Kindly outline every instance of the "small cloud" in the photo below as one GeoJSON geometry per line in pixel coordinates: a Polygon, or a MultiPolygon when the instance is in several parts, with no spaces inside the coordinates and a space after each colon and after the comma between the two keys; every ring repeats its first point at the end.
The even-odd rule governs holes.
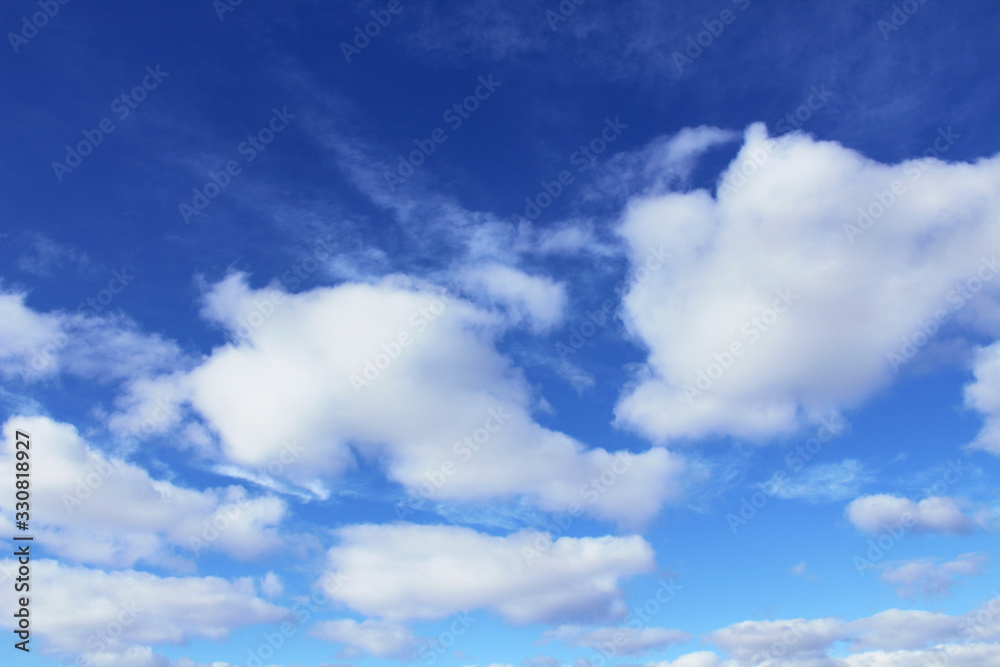
{"type": "Polygon", "coordinates": [[[789,569],[790,574],[810,580],[815,580],[819,577],[807,571],[807,564],[804,560],[789,569]]]}
{"type": "Polygon", "coordinates": [[[273,572],[269,571],[260,581],[260,589],[263,595],[270,599],[281,595],[284,591],[284,587],[279,577],[273,572]]]}
{"type": "Polygon", "coordinates": [[[934,496],[915,502],[903,497],[883,494],[860,497],[851,502],[845,510],[846,517],[857,529],[870,534],[876,534],[888,527],[901,525],[908,528],[913,532],[944,534],[963,534],[972,532],[976,524],[963,511],[963,506],[968,504],[946,496],[934,496]]]}
{"type": "Polygon", "coordinates": [[[935,597],[950,595],[958,577],[967,577],[982,574],[987,558],[983,553],[966,553],[949,562],[939,563],[932,559],[917,559],[884,564],[880,579],[884,582],[896,586],[897,595],[902,598],[912,598],[920,594],[935,597]]]}

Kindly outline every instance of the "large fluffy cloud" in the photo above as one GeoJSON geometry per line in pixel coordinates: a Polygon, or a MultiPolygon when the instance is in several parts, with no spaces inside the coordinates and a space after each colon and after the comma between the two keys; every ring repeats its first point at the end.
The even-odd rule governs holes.
{"type": "Polygon", "coordinates": [[[690,654],[693,664],[717,665],[723,667],[904,667],[931,664],[979,665],[993,663],[975,661],[1000,654],[1000,645],[982,642],[996,639],[1000,629],[1000,598],[995,598],[982,607],[962,616],[915,610],[892,609],[850,622],[835,618],[740,622],[707,635],[705,639],[727,651],[733,659],[714,662],[708,654],[690,654]],[[850,655],[843,658],[831,657],[832,647],[841,642],[847,642],[850,655]],[[953,661],[932,662],[949,655],[953,661]]]}
{"type": "MultiPolygon", "coordinates": [[[[230,329],[237,341],[216,350],[191,373],[157,379],[177,389],[220,439],[222,457],[230,463],[263,473],[279,471],[283,478],[316,489],[355,465],[355,454],[384,463],[388,478],[438,500],[485,501],[520,495],[545,511],[575,511],[628,523],[639,523],[654,514],[666,499],[678,495],[683,461],[660,447],[638,454],[588,447],[564,434],[542,427],[532,418],[533,392],[518,371],[495,349],[493,338],[500,329],[496,316],[397,276],[374,285],[350,284],[293,295],[274,290],[250,290],[243,276],[234,275],[215,286],[206,297],[205,315],[230,329]],[[282,456],[292,442],[296,452],[282,456]]],[[[177,396],[160,386],[154,394],[177,396]]]]}
{"type": "Polygon", "coordinates": [[[488,609],[515,623],[621,620],[626,610],[618,580],[634,574],[648,572],[655,567],[652,549],[642,537],[559,538],[553,541],[545,534],[527,530],[500,538],[462,527],[437,525],[391,524],[351,526],[338,530],[339,544],[329,550],[330,565],[345,581],[332,596],[357,612],[393,621],[416,619],[438,620],[458,611],[488,609]]]}
{"type": "MultiPolygon", "coordinates": [[[[149,647],[159,644],[183,644],[193,639],[225,640],[232,629],[251,624],[277,622],[287,618],[289,611],[260,599],[251,579],[228,580],[216,577],[161,577],[131,570],[114,572],[70,566],[44,559],[32,561],[31,619],[33,631],[41,636],[44,650],[71,659],[82,653],[90,665],[116,667],[123,665],[167,665],[166,659],[155,657],[149,647]]],[[[0,597],[0,607],[6,628],[13,627],[14,595],[0,597]]],[[[15,561],[2,562],[4,569],[14,567],[15,561]]]]}
{"type": "MultiPolygon", "coordinates": [[[[31,526],[38,541],[60,557],[76,562],[115,566],[131,566],[139,561],[170,566],[186,566],[174,553],[177,546],[190,556],[205,548],[219,550],[239,558],[252,558],[280,545],[276,527],[286,513],[285,502],[272,496],[249,498],[242,486],[198,491],[155,479],[138,466],[107,455],[89,445],[72,426],[43,417],[12,417],[3,425],[3,442],[0,446],[0,477],[14,479],[16,462],[15,429],[30,433],[34,445],[31,449],[31,526]]],[[[13,503],[6,503],[2,519],[9,525],[14,520],[13,503]]]]}
{"type": "Polygon", "coordinates": [[[666,268],[637,281],[625,298],[625,318],[630,331],[649,349],[647,368],[617,406],[617,420],[661,441],[718,434],[759,437],[792,430],[826,412],[856,405],[890,380],[894,370],[914,354],[942,326],[972,295],[955,287],[974,278],[983,292],[997,289],[995,223],[1000,211],[1000,159],[983,160],[975,164],[947,164],[931,158],[894,165],[881,165],[841,146],[796,133],[769,140],[762,124],[749,127],[741,151],[721,176],[717,197],[703,190],[637,198],[630,202],[620,229],[637,267],[650,247],[668,246],[672,259],[666,268]]]}

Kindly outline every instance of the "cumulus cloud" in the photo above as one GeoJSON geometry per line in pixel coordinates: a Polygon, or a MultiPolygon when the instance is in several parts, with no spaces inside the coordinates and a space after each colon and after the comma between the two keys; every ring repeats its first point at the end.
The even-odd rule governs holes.
{"type": "MultiPolygon", "coordinates": [[[[981,643],[1000,638],[1000,597],[996,597],[981,608],[960,616],[917,610],[890,609],[872,616],[850,621],[833,618],[741,622],[713,632],[703,638],[730,653],[728,660],[713,658],[711,654],[693,653],[680,659],[692,659],[692,665],[707,665],[722,667],[905,667],[932,664],[966,665],[993,664],[975,660],[997,655],[1000,645],[981,643]],[[847,657],[831,657],[832,647],[841,642],[847,643],[847,657]],[[946,656],[953,659],[941,661],[946,656]]],[[[675,667],[686,663],[652,663],[646,667],[675,667]]]]}
{"type": "Polygon", "coordinates": [[[416,639],[407,627],[397,623],[371,619],[360,622],[353,619],[341,619],[333,621],[325,621],[317,624],[309,630],[309,635],[323,640],[345,644],[350,648],[341,652],[341,657],[351,658],[366,655],[382,658],[390,658],[405,660],[412,658],[417,644],[416,639]]]}
{"type": "Polygon", "coordinates": [[[933,596],[941,596],[950,594],[959,577],[974,576],[983,573],[983,567],[987,560],[985,554],[965,553],[950,561],[940,563],[930,559],[917,559],[887,564],[883,567],[880,577],[882,581],[896,587],[897,594],[901,597],[912,598],[918,593],[933,596]]]}
{"type": "Polygon", "coordinates": [[[977,274],[996,247],[994,229],[1000,209],[1000,158],[985,159],[973,164],[947,164],[930,158],[893,165],[879,164],[839,145],[795,133],[770,140],[762,123],[747,129],[743,148],[720,177],[717,196],[703,190],[636,197],[627,206],[620,232],[628,244],[633,266],[644,260],[645,249],[663,244],[671,249],[670,265],[631,287],[623,302],[627,328],[649,351],[646,367],[616,405],[617,422],[663,442],[721,434],[755,439],[790,432],[823,415],[857,405],[893,378],[893,355],[909,354],[904,343],[937,315],[957,309],[949,293],[957,281],[977,274]],[[855,234],[860,216],[865,229],[855,234]]]}
{"type": "MultiPolygon", "coordinates": [[[[292,295],[270,289],[250,290],[243,276],[233,275],[212,288],[206,298],[205,315],[225,326],[237,340],[216,350],[192,372],[155,380],[172,385],[221,441],[220,459],[251,471],[276,473],[280,478],[322,492],[331,481],[356,466],[356,456],[383,463],[388,478],[440,501],[492,501],[522,497],[543,511],[581,511],[592,516],[637,525],[653,516],[666,500],[680,496],[684,460],[660,447],[638,454],[593,448],[536,423],[531,414],[536,399],[523,377],[495,348],[494,338],[503,328],[498,318],[466,302],[396,276],[377,284],[349,284],[292,295]],[[291,441],[297,444],[297,452],[273,466],[291,441]]],[[[170,393],[159,384],[148,395],[170,393]]]]}
{"type": "Polygon", "coordinates": [[[968,644],[962,645],[950,644],[923,650],[877,651],[850,656],[839,662],[844,667],[926,667],[930,665],[948,665],[948,667],[980,667],[984,665],[1000,664],[1000,644],[968,644]]]}
{"type": "Polygon", "coordinates": [[[356,525],[337,530],[339,543],[329,550],[329,568],[343,577],[344,583],[332,596],[359,613],[398,622],[415,619],[431,620],[444,618],[458,611],[488,608],[512,623],[620,620],[626,612],[619,580],[635,574],[649,572],[655,567],[652,548],[642,537],[559,538],[553,541],[546,533],[523,531],[502,537],[484,534],[465,527],[398,523],[385,525],[356,525]]]}
{"type": "Polygon", "coordinates": [[[846,509],[845,513],[850,522],[861,531],[872,534],[885,530],[887,526],[894,527],[902,526],[914,532],[957,534],[972,532],[975,523],[964,513],[957,500],[944,496],[932,496],[916,502],[903,497],[883,494],[860,497],[851,502],[846,509]]]}
{"type": "Polygon", "coordinates": [[[852,634],[852,650],[859,651],[878,649],[891,650],[924,648],[941,641],[954,639],[960,636],[961,618],[940,613],[915,610],[890,609],[875,615],[843,625],[844,632],[852,634]]]}
{"type": "MultiPolygon", "coordinates": [[[[165,665],[168,661],[153,654],[150,646],[160,644],[182,645],[194,639],[225,640],[233,629],[252,624],[278,622],[288,617],[289,611],[259,598],[251,578],[228,580],[216,577],[161,577],[131,570],[110,572],[78,566],[74,567],[46,559],[32,560],[32,580],[43,583],[31,596],[33,630],[41,638],[45,652],[69,659],[81,654],[94,665],[165,665]]],[[[12,628],[15,598],[9,595],[0,598],[0,607],[6,628],[12,628]]],[[[4,569],[16,566],[16,561],[3,561],[4,569]]]]}
{"type": "Polygon", "coordinates": [[[839,619],[828,618],[812,620],[800,619],[769,621],[744,621],[716,631],[707,636],[707,640],[725,650],[736,659],[755,663],[774,657],[786,659],[812,659],[824,657],[828,646],[844,636],[843,624],[839,619]]]}
{"type": "MultiPolygon", "coordinates": [[[[276,529],[287,510],[283,500],[267,496],[250,498],[241,486],[198,491],[151,478],[146,470],[120,459],[109,457],[86,442],[72,425],[57,422],[45,417],[14,417],[9,419],[3,426],[4,441],[0,448],[0,475],[13,480],[15,472],[15,428],[28,432],[38,445],[32,450],[32,524],[38,542],[62,558],[75,562],[120,567],[133,565],[140,561],[173,567],[190,566],[175,555],[177,546],[192,555],[204,548],[221,551],[238,558],[253,558],[281,545],[276,529]]],[[[8,521],[13,520],[13,506],[7,505],[2,516],[8,521]]]]}

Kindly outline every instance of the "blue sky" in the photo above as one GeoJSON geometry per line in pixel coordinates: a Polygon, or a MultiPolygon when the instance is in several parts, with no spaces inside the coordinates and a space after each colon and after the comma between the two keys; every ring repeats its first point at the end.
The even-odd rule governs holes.
{"type": "MultiPolygon", "coordinates": [[[[1,60],[7,126],[0,136],[3,216],[0,222],[0,533],[15,536],[16,431],[31,434],[31,653],[3,646],[13,664],[183,667],[368,665],[646,667],[843,667],[974,666],[1000,663],[1000,586],[996,578],[1000,436],[1000,100],[991,64],[1000,57],[999,9],[987,2],[597,2],[213,2],[137,3],[16,1],[0,11],[8,52],[1,60]]],[[[13,630],[15,561],[0,560],[4,625],[13,630]]]]}

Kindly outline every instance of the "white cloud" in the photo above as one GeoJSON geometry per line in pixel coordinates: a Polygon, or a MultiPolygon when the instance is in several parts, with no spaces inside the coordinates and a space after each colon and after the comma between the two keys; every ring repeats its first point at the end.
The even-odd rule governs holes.
{"type": "Polygon", "coordinates": [[[567,300],[565,285],[544,276],[533,276],[514,268],[495,263],[467,268],[461,274],[461,281],[474,292],[482,292],[488,298],[504,306],[512,318],[516,322],[526,319],[534,333],[544,333],[551,330],[562,322],[567,300]]]}
{"type": "Polygon", "coordinates": [[[915,502],[903,497],[883,494],[860,497],[851,502],[846,509],[845,513],[850,522],[861,531],[873,534],[884,530],[887,526],[904,527],[914,532],[944,533],[959,534],[971,532],[975,524],[963,511],[955,499],[943,496],[934,496],[915,502]]]}
{"type": "Polygon", "coordinates": [[[228,278],[208,293],[206,310],[235,334],[245,329],[245,336],[237,343],[216,349],[200,367],[173,380],[221,441],[220,457],[230,464],[271,475],[323,493],[329,482],[355,466],[355,454],[385,464],[387,476],[415,493],[423,489],[437,501],[494,501],[522,496],[543,511],[571,511],[574,506],[591,516],[637,525],[653,516],[665,501],[681,495],[684,460],[659,447],[637,455],[591,447],[536,423],[531,414],[536,398],[522,376],[494,347],[501,323],[496,318],[459,299],[442,295],[396,275],[376,285],[349,284],[292,295],[269,290],[249,290],[242,275],[228,278]],[[279,472],[265,469],[294,442],[297,454],[282,459],[279,472]]]}
{"type": "Polygon", "coordinates": [[[869,617],[845,624],[843,629],[852,635],[852,649],[856,651],[915,649],[924,648],[937,642],[958,638],[961,618],[940,613],[914,610],[891,609],[869,617]]]}
{"type": "Polygon", "coordinates": [[[842,667],[926,667],[936,665],[946,665],[950,667],[979,667],[1000,664],[1000,644],[974,644],[960,645],[950,644],[925,650],[884,652],[878,651],[850,656],[841,661],[842,667]]]}
{"type": "Polygon", "coordinates": [[[545,633],[543,639],[562,641],[571,646],[602,650],[607,654],[621,656],[637,655],[655,649],[664,648],[672,644],[682,643],[693,637],[688,633],[675,629],[646,627],[642,628],[624,627],[600,627],[587,630],[579,626],[561,626],[545,633]]]}
{"type": "Polygon", "coordinates": [[[260,582],[260,589],[263,595],[269,598],[277,597],[284,592],[284,587],[280,577],[273,572],[268,571],[260,582]]]}
{"type": "Polygon", "coordinates": [[[487,608],[513,623],[620,620],[627,611],[617,581],[631,575],[650,571],[655,567],[652,548],[642,537],[557,538],[553,543],[547,534],[527,530],[500,538],[462,527],[398,523],[389,525],[358,525],[338,529],[339,544],[329,550],[330,569],[344,577],[344,583],[332,596],[359,613],[393,621],[440,619],[459,611],[487,608]]]}
{"type": "Polygon", "coordinates": [[[801,473],[788,479],[780,485],[776,485],[773,492],[776,497],[784,499],[800,499],[815,503],[831,502],[845,499],[856,495],[864,483],[871,480],[872,476],[865,469],[861,462],[850,458],[841,462],[812,466],[801,473]]]}
{"type": "MultiPolygon", "coordinates": [[[[176,557],[174,548],[219,550],[237,558],[253,558],[282,544],[275,529],[287,510],[284,502],[274,497],[249,498],[242,487],[197,491],[152,478],[143,468],[106,455],[87,444],[72,425],[56,422],[46,417],[11,417],[3,426],[4,441],[0,448],[0,475],[13,480],[15,471],[15,428],[29,433],[37,446],[32,450],[32,525],[38,542],[66,560],[99,565],[131,566],[140,561],[173,567],[190,566],[176,557]]],[[[2,516],[13,521],[13,508],[8,504],[2,516]]]]}
{"type": "MultiPolygon", "coordinates": [[[[131,570],[112,572],[82,567],[71,567],[48,559],[32,560],[32,581],[41,584],[31,597],[32,631],[42,638],[45,652],[71,658],[80,652],[97,665],[142,665],[165,664],[164,659],[153,656],[149,646],[160,644],[180,645],[199,638],[220,641],[227,639],[232,629],[258,623],[273,623],[286,619],[289,611],[258,598],[251,579],[228,580],[216,577],[161,577],[131,570]]],[[[0,608],[6,628],[13,627],[14,595],[0,596],[0,608]]],[[[5,560],[4,568],[13,567],[16,561],[5,560]]]]}
{"type": "Polygon", "coordinates": [[[522,220],[519,225],[516,247],[519,251],[542,256],[555,255],[571,255],[588,253],[600,256],[607,256],[619,252],[617,248],[602,243],[596,236],[593,223],[588,220],[571,220],[537,229],[528,220],[522,220]]]}
{"type": "Polygon", "coordinates": [[[956,281],[973,276],[996,247],[994,228],[1000,209],[1000,158],[982,160],[973,165],[923,160],[883,166],[841,146],[793,133],[770,141],[763,124],[749,127],[742,150],[722,175],[717,199],[704,190],[635,198],[628,205],[620,231],[629,245],[633,266],[644,260],[645,248],[666,245],[672,254],[668,266],[634,286],[625,297],[624,314],[628,328],[649,351],[647,367],[616,407],[617,422],[658,440],[702,437],[720,433],[755,439],[791,431],[823,415],[857,405],[893,378],[890,356],[929,318],[957,307],[947,299],[956,281]],[[863,235],[850,241],[844,229],[884,191],[895,200],[863,235]],[[896,180],[906,189],[901,195],[890,192],[896,180]],[[740,171],[747,163],[754,172],[748,179],[740,171]]]}
{"type": "Polygon", "coordinates": [[[912,598],[919,592],[928,595],[934,596],[949,595],[959,576],[972,576],[981,574],[987,559],[984,554],[965,553],[951,561],[939,563],[929,559],[917,559],[884,565],[879,579],[895,587],[899,597],[912,598]]]}
{"type": "Polygon", "coordinates": [[[620,152],[611,157],[605,166],[600,167],[596,185],[591,191],[591,197],[614,195],[621,197],[634,196],[637,192],[645,195],[660,194],[685,182],[696,164],[698,158],[712,148],[739,139],[739,133],[710,126],[701,126],[693,128],[685,128],[673,135],[657,138],[642,149],[634,152],[620,152]]]}
{"type": "Polygon", "coordinates": [[[812,620],[799,619],[768,621],[747,621],[735,624],[711,633],[707,639],[729,653],[736,659],[755,663],[769,658],[793,659],[811,659],[824,657],[828,646],[845,635],[842,622],[837,619],[828,618],[812,620]]]}
{"type": "Polygon", "coordinates": [[[828,657],[799,659],[780,659],[754,663],[743,660],[724,660],[712,653],[703,651],[688,654],[672,661],[646,663],[644,667],[923,667],[943,665],[950,667],[980,667],[997,664],[1000,659],[1000,644],[948,644],[917,650],[872,651],[850,655],[843,658],[828,657]]]}
{"type": "Polygon", "coordinates": [[[646,663],[644,667],[725,667],[726,665],[718,655],[709,651],[698,651],[681,656],[674,661],[663,661],[646,663]]]}
{"type": "Polygon", "coordinates": [[[368,655],[380,658],[390,658],[405,660],[411,659],[418,643],[410,630],[401,624],[373,619],[369,619],[359,623],[352,619],[342,619],[322,622],[310,629],[309,635],[323,640],[345,644],[352,648],[342,652],[343,656],[349,658],[368,655]]]}
{"type": "Polygon", "coordinates": [[[976,379],[965,387],[965,401],[966,405],[982,414],[984,418],[984,426],[969,447],[1000,456],[1000,342],[978,349],[973,364],[973,373],[976,379]]]}
{"type": "Polygon", "coordinates": [[[18,270],[37,276],[45,277],[51,275],[54,269],[71,268],[75,270],[83,270],[89,267],[90,261],[86,253],[78,251],[70,246],[61,244],[48,237],[35,233],[30,240],[31,250],[18,258],[17,263],[18,270]]]}
{"type": "Polygon", "coordinates": [[[145,376],[179,366],[182,362],[181,350],[175,344],[156,335],[143,334],[132,320],[122,315],[97,316],[59,311],[40,313],[25,305],[26,294],[18,292],[0,292],[0,373],[29,382],[50,378],[62,373],[100,381],[114,381],[145,376]]]}
{"type": "MultiPolygon", "coordinates": [[[[848,622],[833,618],[806,620],[746,621],[715,631],[704,638],[730,653],[730,659],[713,661],[710,655],[694,654],[713,667],[913,667],[931,664],[961,665],[965,667],[993,663],[987,658],[1000,654],[1000,644],[973,643],[1000,638],[1000,595],[981,608],[960,616],[917,610],[890,609],[874,615],[848,622]],[[847,642],[848,656],[842,658],[830,656],[831,648],[839,642],[847,642]]],[[[669,663],[650,663],[647,667],[677,667],[669,663]]]]}

